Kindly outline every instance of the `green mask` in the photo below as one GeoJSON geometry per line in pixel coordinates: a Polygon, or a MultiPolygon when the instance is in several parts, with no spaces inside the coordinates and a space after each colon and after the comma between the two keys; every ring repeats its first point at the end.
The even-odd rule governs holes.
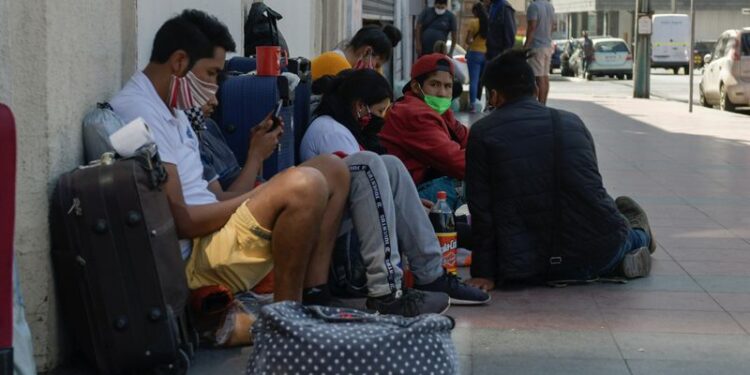
{"type": "Polygon", "coordinates": [[[429,95],[427,95],[422,91],[425,103],[430,107],[441,115],[443,115],[451,106],[452,102],[451,98],[447,98],[429,95]]]}

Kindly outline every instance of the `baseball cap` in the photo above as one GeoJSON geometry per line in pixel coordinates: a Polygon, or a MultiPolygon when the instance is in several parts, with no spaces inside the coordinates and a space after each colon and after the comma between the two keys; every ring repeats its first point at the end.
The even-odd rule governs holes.
{"type": "Polygon", "coordinates": [[[447,71],[452,75],[454,74],[453,65],[450,58],[446,55],[437,53],[421,56],[413,65],[411,71],[411,78],[414,79],[420,76],[437,71],[447,71]],[[439,61],[445,61],[446,64],[438,64],[439,61]]]}
{"type": "MultiPolygon", "coordinates": [[[[450,58],[446,55],[437,53],[421,56],[413,65],[411,71],[411,81],[423,75],[438,71],[444,71],[448,72],[452,75],[454,75],[454,67],[450,58]],[[439,64],[437,63],[444,60],[444,64],[439,64]]],[[[407,85],[403,87],[403,92],[406,92],[411,86],[407,85]]]]}

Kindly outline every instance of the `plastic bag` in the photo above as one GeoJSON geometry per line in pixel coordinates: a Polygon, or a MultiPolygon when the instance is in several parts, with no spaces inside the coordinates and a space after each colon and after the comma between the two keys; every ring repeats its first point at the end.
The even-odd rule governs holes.
{"type": "Polygon", "coordinates": [[[125,125],[123,121],[115,114],[112,108],[107,102],[102,103],[97,103],[96,108],[87,113],[82,122],[82,128],[85,157],[87,163],[100,159],[101,155],[107,152],[113,152],[114,150],[109,140],[109,136],[114,133],[125,125]]]}

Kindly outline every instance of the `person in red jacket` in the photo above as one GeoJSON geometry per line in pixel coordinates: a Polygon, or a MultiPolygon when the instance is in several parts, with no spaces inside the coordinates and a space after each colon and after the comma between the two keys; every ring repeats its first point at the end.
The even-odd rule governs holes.
{"type": "Polygon", "coordinates": [[[448,195],[448,202],[454,209],[463,202],[461,186],[465,171],[465,153],[469,132],[465,125],[456,120],[450,108],[453,91],[453,65],[447,56],[440,54],[424,55],[416,61],[411,70],[412,80],[404,88],[404,96],[394,104],[386,117],[385,125],[379,135],[381,143],[388,153],[397,156],[404,163],[418,187],[421,198],[434,201],[437,191],[446,191],[448,195]]]}

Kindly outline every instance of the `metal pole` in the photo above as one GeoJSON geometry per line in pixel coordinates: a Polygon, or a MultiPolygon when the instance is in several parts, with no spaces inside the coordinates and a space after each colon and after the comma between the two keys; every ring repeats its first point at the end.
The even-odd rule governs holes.
{"type": "Polygon", "coordinates": [[[652,13],[649,0],[636,0],[636,14],[635,18],[636,26],[636,50],[634,76],[634,98],[650,98],[650,81],[651,57],[650,34],[641,34],[638,25],[641,17],[650,17],[652,13]]]}
{"type": "Polygon", "coordinates": [[[678,0],[671,0],[671,13],[673,13],[673,14],[677,12],[677,6],[676,1],[678,0]]]}
{"type": "Polygon", "coordinates": [[[694,58],[693,53],[695,46],[695,15],[694,0],[691,0],[691,36],[689,50],[689,69],[690,73],[689,75],[690,79],[689,100],[689,113],[693,113],[693,104],[694,82],[694,58]]]}

